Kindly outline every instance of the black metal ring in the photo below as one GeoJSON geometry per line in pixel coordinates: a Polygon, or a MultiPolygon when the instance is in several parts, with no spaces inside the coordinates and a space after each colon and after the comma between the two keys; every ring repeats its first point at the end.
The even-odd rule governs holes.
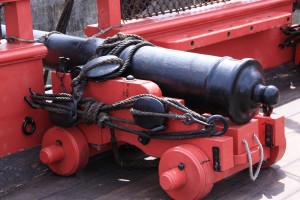
{"type": "Polygon", "coordinates": [[[210,117],[209,117],[207,121],[207,123],[213,124],[215,125],[214,121],[221,121],[223,124],[223,129],[222,129],[218,132],[213,133],[212,136],[220,136],[226,133],[228,129],[228,122],[226,118],[220,115],[214,115],[210,117]]]}
{"type": "Polygon", "coordinates": [[[36,124],[32,117],[25,117],[24,122],[23,120],[22,130],[25,135],[32,135],[34,132],[36,128],[36,124]],[[31,126],[30,130],[29,130],[26,128],[30,125],[31,126]]]}

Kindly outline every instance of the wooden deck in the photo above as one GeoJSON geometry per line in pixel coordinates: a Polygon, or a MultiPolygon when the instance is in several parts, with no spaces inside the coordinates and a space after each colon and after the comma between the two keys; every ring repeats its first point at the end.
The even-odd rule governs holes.
{"type": "MultiPolygon", "coordinates": [[[[53,199],[57,200],[62,199],[71,199],[75,200],[79,199],[116,200],[122,199],[127,200],[143,200],[157,199],[164,200],[170,199],[159,185],[157,169],[147,169],[131,170],[123,169],[116,165],[111,152],[92,158],[85,170],[71,177],[62,177],[55,175],[36,161],[35,164],[30,164],[21,158],[18,160],[20,167],[25,163],[27,167],[35,168],[39,172],[34,174],[34,178],[28,178],[27,182],[0,191],[0,198],[4,200],[9,199],[53,199]]],[[[300,199],[300,75],[299,68],[292,67],[294,71],[283,66],[279,75],[274,69],[268,72],[268,82],[276,82],[282,91],[281,105],[275,109],[275,113],[286,116],[286,129],[287,149],[285,155],[281,161],[269,168],[261,171],[259,177],[256,181],[252,182],[249,177],[247,169],[215,184],[213,190],[204,200],[220,199],[225,200],[240,199],[247,199],[256,200],[260,199],[285,200],[296,200],[300,199]],[[294,88],[289,86],[292,80],[294,88]]],[[[0,161],[0,178],[10,179],[10,175],[5,173],[3,161],[0,161]]],[[[32,152],[32,156],[37,156],[37,152],[32,152]]],[[[23,174],[14,174],[22,178],[23,174]]],[[[9,167],[6,167],[6,171],[9,171],[9,167]]]]}

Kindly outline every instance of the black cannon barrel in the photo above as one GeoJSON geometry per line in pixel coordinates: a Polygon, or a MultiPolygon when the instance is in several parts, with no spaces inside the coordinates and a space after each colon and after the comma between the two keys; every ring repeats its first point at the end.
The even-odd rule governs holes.
{"type": "MultiPolygon", "coordinates": [[[[44,60],[48,67],[56,68],[59,61],[59,57],[66,57],[70,58],[71,65],[76,66],[85,64],[94,54],[96,49],[99,45],[103,43],[103,39],[96,38],[94,39],[90,39],[61,34],[53,33],[46,39],[42,39],[37,42],[42,43],[48,48],[48,53],[44,60]]],[[[40,38],[49,34],[50,32],[35,30],[33,31],[34,38],[40,38]]],[[[1,24],[3,36],[6,36],[6,26],[1,24]]]]}
{"type": "MultiPolygon", "coordinates": [[[[139,49],[133,57],[131,65],[126,73],[130,74],[137,78],[142,79],[150,80],[156,83],[161,89],[164,96],[176,97],[185,99],[188,106],[199,109],[202,111],[214,114],[222,114],[227,116],[232,119],[235,123],[242,124],[248,122],[257,114],[258,110],[261,105],[272,106],[278,102],[279,96],[279,90],[274,86],[265,86],[263,74],[263,70],[259,62],[253,59],[246,59],[238,60],[228,57],[220,57],[179,51],[157,47],[146,46],[139,49]]],[[[58,57],[62,56],[69,57],[74,65],[81,65],[86,63],[94,53],[96,49],[103,41],[102,39],[87,39],[65,35],[57,34],[53,34],[46,39],[41,41],[49,49],[49,55],[44,60],[52,65],[58,63],[58,57]]],[[[128,47],[120,54],[120,58],[125,59],[132,47],[128,47]]],[[[34,33],[35,37],[39,37],[46,32],[36,31],[34,33]]]]}
{"type": "MultiPolygon", "coordinates": [[[[263,104],[269,106],[273,106],[278,102],[279,96],[279,90],[274,86],[265,86],[263,70],[259,62],[253,59],[246,59],[238,60],[228,57],[220,57],[193,53],[154,47],[144,47],[137,51],[133,58],[129,73],[138,78],[150,80],[159,85],[165,96],[177,97],[185,99],[187,106],[214,114],[222,114],[230,117],[235,123],[242,124],[250,121],[257,113],[259,107],[263,104]]],[[[125,58],[130,50],[126,50],[121,53],[120,57],[125,58]]]]}

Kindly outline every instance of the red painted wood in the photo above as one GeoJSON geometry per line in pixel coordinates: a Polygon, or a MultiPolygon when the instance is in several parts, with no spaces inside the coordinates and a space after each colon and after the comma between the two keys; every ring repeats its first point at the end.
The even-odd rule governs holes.
{"type": "Polygon", "coordinates": [[[76,127],[72,127],[67,129],[59,127],[54,126],[47,131],[44,136],[42,144],[42,149],[40,153],[40,158],[43,163],[47,164],[52,171],[59,175],[68,176],[73,174],[82,169],[87,165],[89,157],[89,149],[88,144],[82,132],[76,127]]]}
{"type": "MultiPolygon", "coordinates": [[[[291,24],[291,17],[293,0],[264,0],[246,1],[242,0],[238,1],[226,2],[226,4],[221,3],[213,7],[208,6],[177,14],[170,14],[126,22],[121,28],[116,28],[106,33],[102,37],[112,36],[118,32],[137,34],[143,37],[147,40],[159,46],[176,49],[220,56],[230,56],[239,59],[249,57],[256,59],[260,62],[265,69],[293,60],[293,50],[287,48],[282,50],[277,46],[284,41],[285,37],[280,31],[280,27],[284,27],[291,24]]],[[[89,36],[93,35],[99,31],[95,25],[91,25],[86,28],[85,33],[89,36]]]]}
{"type": "MultiPolygon", "coordinates": [[[[221,172],[214,171],[206,177],[214,183],[249,167],[247,155],[244,144],[242,142],[243,138],[247,140],[249,145],[253,164],[259,162],[259,152],[257,142],[253,139],[253,135],[256,134],[264,146],[264,159],[268,161],[272,164],[282,158],[285,151],[284,118],[280,116],[276,116],[266,117],[258,115],[253,120],[246,124],[242,125],[238,125],[230,124],[229,128],[226,134],[220,137],[203,138],[179,140],[157,140],[153,139],[146,145],[141,144],[138,140],[138,136],[119,130],[115,130],[117,141],[122,142],[129,143],[136,146],[149,155],[163,158],[166,152],[176,152],[193,157],[196,155],[185,154],[186,149],[181,152],[180,145],[190,145],[200,150],[207,159],[199,159],[211,167],[213,159],[212,148],[217,146],[220,150],[220,160],[221,172]],[[274,148],[266,147],[264,141],[265,135],[264,125],[267,123],[273,125],[274,129],[273,133],[274,143],[274,148]]],[[[155,84],[148,81],[138,80],[130,81],[123,78],[118,78],[98,83],[88,83],[85,89],[85,96],[96,98],[99,101],[106,103],[112,103],[116,101],[123,100],[132,96],[140,94],[151,94],[162,97],[160,90],[155,84]]],[[[108,128],[102,128],[95,126],[91,126],[79,125],[80,129],[83,133],[89,144],[109,145],[110,141],[110,132],[108,128]]],[[[185,182],[185,178],[173,170],[175,166],[162,170],[162,184],[167,190],[171,190],[172,195],[173,191],[179,191],[186,186],[183,182],[185,182]]],[[[166,132],[192,130],[203,128],[199,125],[189,125],[176,121],[168,120],[166,132]]],[[[133,119],[128,109],[121,111],[116,111],[109,113],[115,117],[121,117],[129,120],[133,119]]],[[[210,190],[209,183],[205,183],[207,190],[195,191],[196,197],[204,197],[210,190]]],[[[58,79],[53,76],[53,81],[54,91],[58,91],[60,85],[58,79]]],[[[186,183],[191,182],[198,185],[199,181],[188,175],[186,183]]],[[[64,79],[64,84],[70,83],[70,77],[67,73],[64,79]]],[[[129,126],[138,130],[144,130],[139,126],[129,126]]],[[[176,156],[171,156],[173,160],[177,163],[176,156]]],[[[179,196],[187,193],[175,192],[179,196]]],[[[167,161],[162,163],[169,163],[169,155],[167,161]]],[[[171,110],[173,113],[178,111],[171,110]]],[[[187,156],[188,161],[191,158],[187,156]]],[[[190,164],[194,164],[190,160],[190,164]]]]}
{"type": "Polygon", "coordinates": [[[163,47],[174,49],[187,51],[210,45],[221,42],[253,34],[271,29],[278,25],[282,25],[289,24],[291,19],[291,13],[283,13],[279,12],[277,13],[273,12],[273,13],[258,15],[251,17],[241,18],[234,21],[229,21],[225,23],[214,25],[216,24],[207,24],[200,27],[196,25],[190,27],[183,30],[177,30],[171,34],[164,34],[162,37],[158,38],[151,39],[151,42],[163,47]]]}
{"type": "Polygon", "coordinates": [[[296,46],[295,51],[295,64],[300,65],[300,44],[299,42],[296,46]]]}
{"type": "Polygon", "coordinates": [[[7,3],[9,4],[4,7],[4,13],[6,26],[6,30],[7,36],[12,36],[19,37],[19,38],[32,40],[33,39],[32,24],[32,18],[31,11],[30,0],[1,0],[0,2],[7,3]]]}
{"type": "MultiPolygon", "coordinates": [[[[268,122],[269,123],[274,124],[274,134],[275,146],[283,145],[285,139],[282,135],[284,126],[281,116],[265,117],[259,115],[249,123],[241,125],[230,124],[228,131],[226,136],[213,138],[206,138],[187,140],[188,142],[201,147],[206,152],[210,155],[210,147],[206,148],[205,144],[210,144],[218,146],[226,151],[226,154],[239,155],[245,153],[245,149],[242,142],[242,139],[247,139],[250,148],[258,146],[252,135],[257,134],[264,143],[264,124],[268,122]],[[227,151],[225,146],[234,146],[231,150],[227,151]]],[[[133,81],[129,81],[124,78],[119,78],[98,83],[89,82],[85,90],[85,96],[96,98],[98,101],[106,103],[111,103],[122,100],[140,94],[152,94],[159,97],[162,97],[161,92],[157,85],[149,81],[145,81],[136,79],[133,81]],[[114,88],[114,92],[111,94],[111,88],[114,88]],[[100,90],[102,94],[98,94],[100,90]]],[[[164,146],[161,148],[154,149],[149,145],[143,145],[136,141],[136,135],[125,134],[121,131],[115,130],[121,133],[117,135],[120,141],[129,142],[135,144],[149,154],[155,156],[159,156],[167,149],[182,142],[174,141],[170,144],[166,144],[162,145],[165,141],[154,140],[149,143],[158,146],[164,146]]],[[[85,134],[89,143],[97,144],[110,143],[110,134],[108,129],[100,129],[96,126],[89,126],[81,125],[80,128],[85,134]],[[102,141],[98,139],[102,136],[102,141]],[[91,136],[96,134],[96,137],[91,136]]],[[[181,123],[175,122],[173,123],[170,119],[168,129],[170,131],[179,131],[201,128],[197,125],[188,126],[181,123]]],[[[116,111],[112,112],[113,115],[132,120],[131,113],[127,110],[123,111],[116,111]]],[[[59,92],[60,83],[53,71],[53,89],[54,93],[59,92]]],[[[227,158],[222,165],[224,170],[231,168],[233,164],[233,159],[227,158]],[[226,164],[226,162],[231,164],[226,164]]],[[[64,79],[64,83],[68,88],[70,85],[70,76],[67,74],[64,79]]]]}
{"type": "Polygon", "coordinates": [[[50,164],[59,162],[63,160],[65,155],[65,152],[63,146],[58,144],[54,144],[47,147],[43,147],[40,153],[40,159],[42,163],[46,164],[50,164]]]}
{"type": "Polygon", "coordinates": [[[2,95],[0,99],[1,110],[0,115],[0,138],[2,145],[0,145],[0,157],[25,149],[30,148],[39,144],[40,144],[44,133],[51,125],[50,121],[48,119],[48,113],[45,111],[32,109],[24,100],[24,96],[29,96],[29,88],[32,88],[36,92],[44,92],[43,68],[42,59],[48,51],[42,44],[0,44],[0,78],[2,82],[0,85],[0,91],[2,95]],[[32,117],[36,124],[36,130],[31,136],[25,135],[22,131],[22,127],[25,117],[32,117]]]}
{"type": "Polygon", "coordinates": [[[8,63],[17,63],[25,61],[23,60],[28,60],[43,59],[47,53],[47,51],[46,47],[42,44],[37,43],[31,44],[25,43],[15,44],[5,43],[0,45],[0,61],[1,59],[0,66],[5,65],[8,63]]]}
{"type": "Polygon", "coordinates": [[[184,144],[167,150],[162,156],[160,162],[159,166],[160,184],[165,191],[174,199],[182,200],[187,199],[194,200],[201,199],[207,195],[211,190],[213,186],[214,174],[213,169],[206,154],[200,149],[193,145],[188,144],[184,144]],[[183,164],[184,168],[179,169],[179,164],[183,164]]]}
{"type": "Polygon", "coordinates": [[[121,15],[120,0],[97,0],[98,14],[98,27],[101,29],[105,29],[111,26],[117,25],[121,24],[121,15]]]}
{"type": "Polygon", "coordinates": [[[286,145],[285,128],[284,130],[285,125],[285,121],[284,116],[274,115],[274,114],[269,117],[261,116],[257,117],[259,124],[260,133],[262,133],[259,138],[263,145],[265,145],[265,137],[264,139],[265,133],[265,124],[267,124],[272,125],[273,129],[273,142],[274,146],[270,150],[270,156],[267,160],[266,158],[266,163],[262,166],[266,168],[279,161],[283,156],[286,150],[286,145]]]}

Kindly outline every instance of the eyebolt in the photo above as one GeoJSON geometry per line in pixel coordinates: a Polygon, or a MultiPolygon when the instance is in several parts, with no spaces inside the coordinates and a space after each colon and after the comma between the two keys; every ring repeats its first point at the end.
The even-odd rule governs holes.
{"type": "Polygon", "coordinates": [[[225,117],[224,117],[220,115],[214,115],[210,117],[209,117],[207,121],[207,123],[215,124],[214,121],[219,121],[223,123],[223,129],[218,132],[212,134],[212,136],[220,136],[226,133],[228,129],[228,123],[225,117]]]}
{"type": "Polygon", "coordinates": [[[32,135],[35,131],[36,127],[36,124],[32,117],[25,117],[24,122],[23,120],[22,130],[24,134],[30,136],[28,135],[32,135]],[[26,127],[31,126],[30,130],[28,130],[28,128],[26,127]]]}

